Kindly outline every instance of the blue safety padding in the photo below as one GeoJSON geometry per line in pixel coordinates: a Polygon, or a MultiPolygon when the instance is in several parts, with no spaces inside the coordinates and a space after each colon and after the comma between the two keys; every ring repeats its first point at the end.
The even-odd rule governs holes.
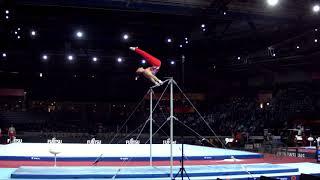
{"type": "MultiPolygon", "coordinates": [[[[143,167],[121,167],[121,171],[118,172],[119,168],[115,167],[21,167],[11,174],[11,178],[36,179],[68,179],[75,178],[79,179],[98,178],[112,178],[116,174],[116,178],[161,178],[170,177],[169,171],[169,167],[158,167],[156,168],[148,166],[143,167]]],[[[228,165],[206,166],[187,166],[186,169],[188,173],[189,177],[223,176],[242,175],[249,175],[247,174],[255,175],[264,174],[287,173],[295,173],[299,171],[298,168],[292,168],[284,166],[279,165],[265,164],[252,164],[246,166],[245,170],[242,165],[228,165]]],[[[174,167],[174,172],[178,173],[179,167],[174,167]]]]}

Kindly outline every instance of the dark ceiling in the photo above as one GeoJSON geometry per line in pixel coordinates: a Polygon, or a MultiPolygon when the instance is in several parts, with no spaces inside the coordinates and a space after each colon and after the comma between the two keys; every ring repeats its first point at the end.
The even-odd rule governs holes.
{"type": "MultiPolygon", "coordinates": [[[[318,27],[320,15],[311,12],[312,0],[281,0],[278,6],[270,7],[262,0],[115,0],[71,0],[67,1],[39,0],[0,1],[1,12],[0,41],[0,52],[5,52],[8,56],[0,60],[0,76],[3,87],[22,87],[49,97],[58,96],[70,97],[78,90],[84,91],[79,95],[90,94],[96,94],[98,99],[103,94],[110,94],[102,97],[107,99],[112,94],[122,94],[126,92],[126,85],[146,85],[146,82],[134,82],[134,68],[140,65],[141,58],[128,50],[128,46],[138,46],[148,51],[161,59],[163,64],[159,77],[173,76],[181,82],[183,77],[186,79],[186,87],[193,91],[202,91],[207,90],[205,86],[213,66],[227,70],[247,69],[250,63],[260,62],[264,60],[272,61],[295,54],[288,54],[288,47],[295,47],[295,42],[305,38],[303,42],[314,39],[318,34],[313,30],[318,27]],[[269,57],[267,47],[274,47],[277,53],[277,57],[269,57]],[[75,61],[71,63],[67,62],[66,57],[69,52],[76,56],[75,61]],[[182,55],[186,55],[185,72],[183,76],[181,60],[182,55]],[[76,30],[84,31],[84,37],[80,40],[75,37],[76,30]],[[10,20],[5,19],[5,9],[10,9],[10,20]],[[123,33],[128,33],[130,38],[127,42],[122,39],[123,33]],[[41,58],[42,54],[47,54],[49,58],[45,63],[41,58]],[[91,60],[92,56],[97,56],[100,60],[94,64],[91,60]],[[234,63],[234,59],[239,56],[246,60],[234,63]],[[120,64],[116,62],[117,57],[122,57],[125,61],[120,64]],[[38,34],[34,37],[30,36],[30,30],[35,30],[38,34]],[[175,66],[169,65],[171,60],[176,60],[175,66]],[[165,42],[168,37],[173,39],[172,43],[165,42]],[[201,28],[201,24],[205,24],[206,32],[201,28]],[[184,44],[186,36],[190,44],[184,44]],[[43,78],[39,77],[39,72],[43,73],[43,78]],[[21,38],[17,39],[16,30],[21,38]]],[[[319,49],[307,43],[313,54],[317,53],[319,49]]],[[[136,93],[147,88],[140,86],[131,90],[136,93]]]]}

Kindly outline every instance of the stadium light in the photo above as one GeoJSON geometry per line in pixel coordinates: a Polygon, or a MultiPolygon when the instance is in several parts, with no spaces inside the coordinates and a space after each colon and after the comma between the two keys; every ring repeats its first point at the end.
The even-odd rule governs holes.
{"type": "Polygon", "coordinates": [[[47,60],[48,58],[48,56],[47,55],[43,55],[42,58],[43,60],[47,60]]]}
{"type": "Polygon", "coordinates": [[[312,9],[313,9],[313,12],[318,13],[320,10],[320,5],[319,4],[315,4],[317,5],[314,5],[312,9]]]}
{"type": "Polygon", "coordinates": [[[78,31],[77,30],[76,35],[78,38],[82,38],[83,36],[83,32],[82,31],[78,31]]]}
{"type": "Polygon", "coordinates": [[[264,105],[263,107],[263,103],[260,103],[260,108],[263,109],[264,105]]]}
{"type": "Polygon", "coordinates": [[[31,36],[35,36],[37,34],[36,31],[32,30],[31,32],[31,36]]]}
{"type": "Polygon", "coordinates": [[[268,5],[271,6],[276,6],[279,2],[279,0],[267,0],[268,5]]]}
{"type": "Polygon", "coordinates": [[[71,55],[68,55],[68,60],[71,61],[75,58],[71,55]]]}
{"type": "Polygon", "coordinates": [[[124,40],[128,40],[129,39],[129,35],[128,34],[124,34],[123,37],[124,40]]]}

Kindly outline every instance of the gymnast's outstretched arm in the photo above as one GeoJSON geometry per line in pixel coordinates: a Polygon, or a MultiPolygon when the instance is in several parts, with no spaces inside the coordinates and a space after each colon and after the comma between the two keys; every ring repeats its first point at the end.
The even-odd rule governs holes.
{"type": "Polygon", "coordinates": [[[144,76],[152,81],[153,83],[158,84],[159,83],[160,84],[164,83],[154,75],[151,70],[148,69],[150,68],[146,68],[149,70],[147,70],[144,72],[144,76]]]}

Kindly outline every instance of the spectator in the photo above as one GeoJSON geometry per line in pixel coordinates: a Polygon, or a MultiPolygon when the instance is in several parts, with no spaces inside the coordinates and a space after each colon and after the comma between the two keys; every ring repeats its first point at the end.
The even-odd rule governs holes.
{"type": "Polygon", "coordinates": [[[14,125],[11,125],[8,130],[8,136],[11,143],[15,138],[16,134],[16,131],[14,127],[12,126],[14,125]]]}

